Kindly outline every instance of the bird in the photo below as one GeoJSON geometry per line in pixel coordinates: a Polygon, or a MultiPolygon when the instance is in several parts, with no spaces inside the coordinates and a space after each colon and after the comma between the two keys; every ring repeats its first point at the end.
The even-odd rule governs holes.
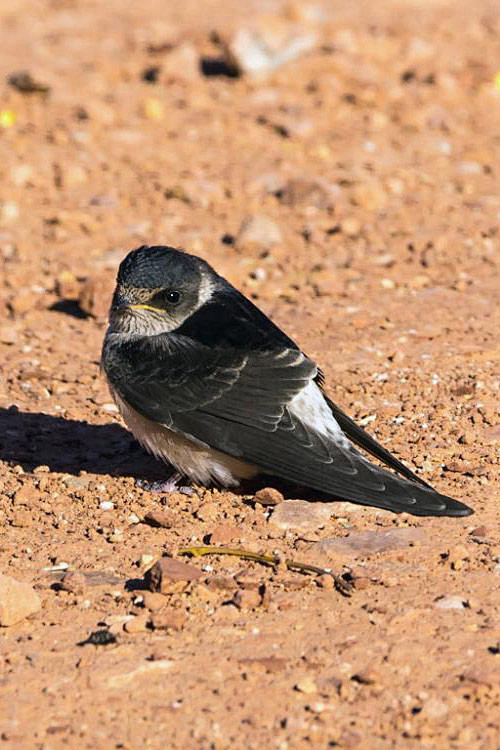
{"type": "Polygon", "coordinates": [[[186,476],[192,484],[231,487],[262,474],[313,490],[321,500],[326,497],[419,516],[466,516],[473,512],[472,508],[433,489],[351,419],[328,397],[323,372],[279,326],[201,258],[169,246],[142,246],[128,253],[119,266],[100,362],[112,396],[125,423],[144,448],[176,469],[175,479],[186,476]],[[371,462],[365,452],[381,462],[385,467],[371,462]]]}

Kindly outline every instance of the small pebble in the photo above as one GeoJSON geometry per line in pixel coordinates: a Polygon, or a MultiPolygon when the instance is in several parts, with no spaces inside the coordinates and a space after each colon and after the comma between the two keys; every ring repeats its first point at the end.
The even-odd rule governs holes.
{"type": "Polygon", "coordinates": [[[99,506],[101,510],[106,511],[113,510],[115,506],[113,502],[111,501],[106,500],[100,502],[99,506]]]}
{"type": "Polygon", "coordinates": [[[255,501],[265,506],[274,506],[279,504],[283,502],[284,498],[283,494],[276,489],[271,487],[266,487],[257,491],[255,495],[255,501]]]}
{"type": "Polygon", "coordinates": [[[440,609],[447,609],[464,610],[465,606],[464,599],[459,596],[455,595],[453,596],[449,596],[438,599],[435,606],[440,609]]]}
{"type": "Polygon", "coordinates": [[[312,677],[306,676],[300,680],[296,683],[295,688],[298,691],[307,695],[311,695],[317,692],[317,686],[312,677]]]}
{"type": "Polygon", "coordinates": [[[150,619],[149,613],[146,613],[136,616],[124,623],[124,629],[127,633],[132,634],[136,634],[145,632],[148,630],[148,626],[150,619]]]}

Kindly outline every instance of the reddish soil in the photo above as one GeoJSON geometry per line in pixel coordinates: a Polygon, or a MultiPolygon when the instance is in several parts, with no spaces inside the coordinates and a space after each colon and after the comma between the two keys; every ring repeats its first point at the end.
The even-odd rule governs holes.
{"type": "Polygon", "coordinates": [[[0,573],[33,585],[41,600],[40,612],[0,631],[0,748],[210,749],[405,748],[498,750],[500,746],[500,532],[499,524],[500,390],[499,224],[500,8],[488,0],[289,3],[227,0],[133,3],[72,0],[19,1],[0,8],[0,573]],[[284,506],[263,506],[252,494],[200,489],[194,497],[156,495],[137,486],[136,478],[162,478],[164,467],[146,456],[120,422],[99,372],[100,349],[116,264],[134,246],[162,241],[201,255],[260,305],[322,366],[332,398],[438,489],[471,505],[477,513],[465,519],[419,518],[345,504],[305,506],[299,526],[277,520],[284,506]],[[205,540],[330,566],[355,580],[350,598],[333,589],[332,581],[221,555],[191,561],[204,575],[157,598],[144,591],[144,571],[155,558],[205,540]],[[313,49],[264,77],[226,76],[212,32],[226,38],[253,23],[277,38],[292,26],[317,36],[313,49]],[[99,629],[112,633],[108,645],[78,645],[99,629]],[[239,230],[248,216],[260,216],[260,239],[239,230]],[[149,511],[163,511],[165,527],[144,522],[149,511]],[[24,69],[33,79],[10,79],[24,69]]]}

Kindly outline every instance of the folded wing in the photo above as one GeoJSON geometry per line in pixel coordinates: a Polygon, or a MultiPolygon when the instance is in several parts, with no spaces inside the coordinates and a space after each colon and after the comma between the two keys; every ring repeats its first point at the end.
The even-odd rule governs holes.
{"type": "Polygon", "coordinates": [[[438,493],[418,480],[414,475],[324,397],[316,382],[318,371],[316,365],[297,349],[282,346],[266,351],[243,351],[233,348],[220,349],[203,345],[186,336],[169,334],[143,338],[109,337],[103,364],[112,386],[137,411],[144,416],[216,449],[261,467],[262,471],[307,486],[334,497],[400,512],[405,511],[418,515],[467,515],[471,510],[461,503],[438,493]],[[344,429],[353,440],[410,478],[405,479],[372,464],[359,453],[343,434],[344,429]]]}

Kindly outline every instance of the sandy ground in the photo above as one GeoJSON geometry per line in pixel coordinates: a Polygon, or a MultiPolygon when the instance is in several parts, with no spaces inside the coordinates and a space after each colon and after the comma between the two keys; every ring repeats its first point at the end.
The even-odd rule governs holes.
{"type": "Polygon", "coordinates": [[[498,468],[500,455],[499,160],[500,14],[498,3],[433,1],[307,3],[208,1],[125,3],[114,0],[17,0],[0,8],[0,572],[34,587],[42,606],[36,614],[0,631],[0,748],[198,749],[461,748],[496,750],[500,747],[500,549],[498,468]],[[462,519],[417,518],[341,503],[263,505],[249,492],[199,491],[194,497],[156,495],[136,485],[137,478],[162,478],[164,468],[146,455],[123,428],[99,372],[100,349],[116,264],[134,246],[163,241],[203,256],[270,314],[325,370],[329,395],[427,480],[474,507],[476,515],[462,519]],[[192,560],[203,576],[155,597],[145,590],[144,571],[157,557],[207,540],[328,566],[355,582],[350,598],[333,589],[331,580],[223,556],[192,560]],[[308,52],[266,75],[227,76],[215,38],[230,41],[238,31],[254,27],[278,48],[293,33],[314,39],[308,52]],[[99,629],[109,632],[108,645],[78,645],[99,629]],[[161,527],[144,516],[161,511],[161,527]],[[7,79],[23,69],[29,79],[7,79]]]}

